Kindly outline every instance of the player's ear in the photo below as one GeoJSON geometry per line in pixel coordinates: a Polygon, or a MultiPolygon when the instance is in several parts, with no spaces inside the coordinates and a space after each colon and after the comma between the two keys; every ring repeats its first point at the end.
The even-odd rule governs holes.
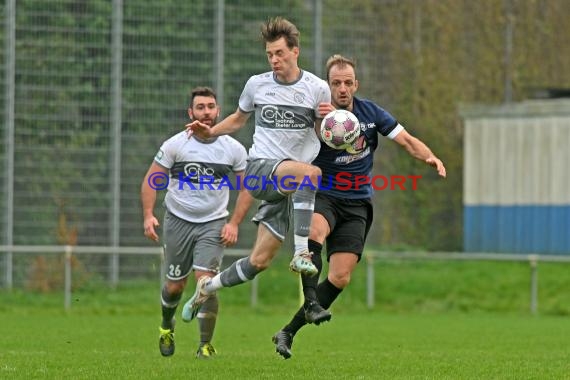
{"type": "Polygon", "coordinates": [[[359,83],[357,79],[356,78],[354,83],[355,85],[355,91],[358,89],[359,85],[359,83]]]}
{"type": "Polygon", "coordinates": [[[193,115],[192,108],[188,108],[188,110],[187,110],[189,118],[193,120],[193,115]]]}
{"type": "Polygon", "coordinates": [[[300,49],[298,46],[294,46],[292,50],[295,55],[298,58],[299,57],[300,49]]]}

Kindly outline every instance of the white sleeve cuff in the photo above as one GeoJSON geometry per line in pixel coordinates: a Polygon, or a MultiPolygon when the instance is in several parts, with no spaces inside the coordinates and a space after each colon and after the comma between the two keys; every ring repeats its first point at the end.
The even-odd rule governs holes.
{"type": "Polygon", "coordinates": [[[386,137],[390,139],[394,139],[400,132],[404,130],[404,127],[400,124],[398,123],[395,128],[391,131],[389,135],[387,136],[386,137]]]}

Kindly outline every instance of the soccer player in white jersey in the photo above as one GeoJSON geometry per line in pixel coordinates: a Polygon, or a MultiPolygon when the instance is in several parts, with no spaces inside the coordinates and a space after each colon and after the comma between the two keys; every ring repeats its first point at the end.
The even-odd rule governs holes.
{"type": "Polygon", "coordinates": [[[315,196],[321,173],[319,168],[310,164],[318,154],[320,143],[317,134],[321,119],[318,109],[319,103],[330,102],[330,91],[326,82],[298,67],[299,47],[299,32],[295,25],[285,19],[278,17],[269,20],[262,25],[261,33],[271,71],[253,76],[248,80],[240,97],[237,110],[211,129],[197,120],[187,126],[194,134],[206,138],[232,133],[243,127],[251,114],[255,112],[255,129],[252,146],[249,153],[246,175],[258,180],[256,184],[249,183],[250,191],[254,198],[262,200],[254,220],[258,225],[257,237],[251,255],[237,261],[231,266],[211,279],[205,278],[199,281],[194,296],[183,306],[182,319],[188,321],[192,320],[197,309],[206,296],[223,287],[230,287],[253,279],[257,274],[266,269],[282,244],[289,226],[290,201],[293,205],[294,253],[290,266],[293,271],[314,276],[318,272],[311,260],[311,253],[308,248],[308,235],[314,207],[315,196]]]}
{"type": "MultiPolygon", "coordinates": [[[[238,226],[244,219],[253,200],[240,182],[239,187],[245,189],[239,192],[231,218],[227,221],[228,216],[229,190],[233,185],[227,176],[234,172],[239,180],[244,177],[247,156],[245,148],[233,138],[224,136],[202,139],[197,136],[190,137],[184,130],[165,141],[156,155],[142,183],[141,196],[144,220],[144,236],[158,243],[159,237],[156,231],[159,223],[153,212],[156,200],[156,189],[163,189],[168,185],[164,203],[166,208],[163,229],[163,240],[165,251],[166,278],[161,292],[162,322],[160,327],[159,348],[163,356],[174,355],[174,316],[191,271],[194,270],[195,279],[214,276],[219,270],[223,254],[223,248],[235,244],[238,237],[238,226]]],[[[197,357],[208,358],[217,353],[211,343],[218,311],[218,299],[214,293],[202,304],[197,315],[199,324],[200,340],[197,357]]],[[[207,87],[198,87],[192,90],[188,113],[191,119],[198,120],[205,125],[213,126],[219,114],[219,109],[214,91],[207,87]]]]}

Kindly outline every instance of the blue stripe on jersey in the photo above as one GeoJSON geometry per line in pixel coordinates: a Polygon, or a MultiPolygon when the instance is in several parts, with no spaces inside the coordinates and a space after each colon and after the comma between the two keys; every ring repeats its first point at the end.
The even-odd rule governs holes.
{"type": "Polygon", "coordinates": [[[372,198],[372,189],[370,184],[360,185],[357,190],[353,180],[356,176],[371,176],[373,163],[373,154],[378,146],[378,133],[384,136],[388,136],[397,125],[396,119],[389,113],[371,101],[354,97],[352,113],[353,112],[360,122],[360,138],[352,145],[357,153],[352,154],[345,151],[332,149],[322,142],[319,154],[312,164],[321,168],[323,174],[321,188],[324,193],[338,198],[355,199],[372,198]]]}

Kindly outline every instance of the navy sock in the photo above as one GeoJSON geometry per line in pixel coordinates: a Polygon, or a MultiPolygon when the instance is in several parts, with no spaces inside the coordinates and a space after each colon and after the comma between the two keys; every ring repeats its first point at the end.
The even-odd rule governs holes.
{"type": "Polygon", "coordinates": [[[312,259],[313,264],[318,268],[318,274],[313,276],[301,275],[304,296],[305,298],[305,302],[317,300],[317,295],[316,291],[318,284],[320,274],[322,270],[322,260],[321,253],[323,246],[319,243],[313,240],[309,239],[308,244],[309,251],[313,252],[312,259]]]}

